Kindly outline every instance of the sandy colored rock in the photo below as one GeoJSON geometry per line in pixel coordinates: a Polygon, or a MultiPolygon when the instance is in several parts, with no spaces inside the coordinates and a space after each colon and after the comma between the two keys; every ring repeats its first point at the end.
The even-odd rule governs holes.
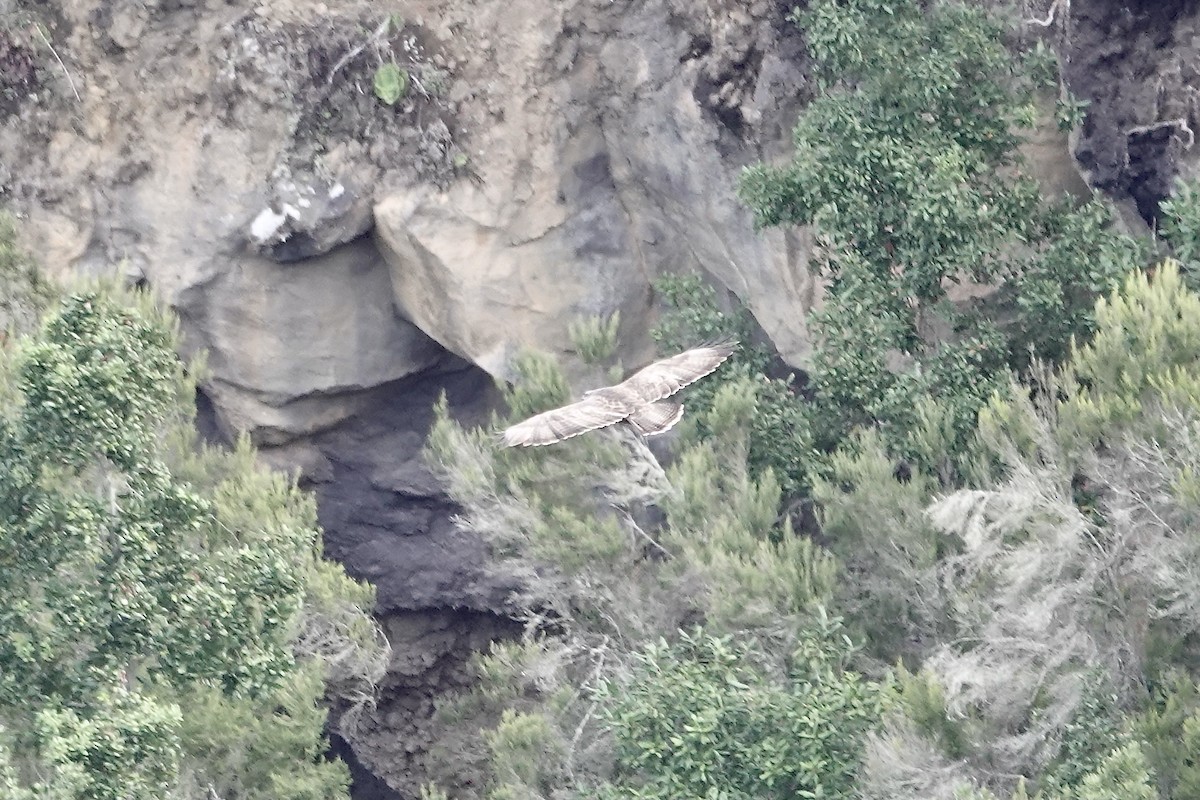
{"type": "Polygon", "coordinates": [[[274,443],[331,426],[363,407],[358,394],[429,368],[443,357],[442,349],[404,318],[399,317],[391,300],[387,270],[369,241],[362,240],[326,255],[290,265],[247,254],[231,260],[229,268],[202,286],[181,292],[176,305],[192,336],[203,342],[214,377],[207,386],[227,431],[250,430],[262,441],[274,443]]]}
{"type": "Polygon", "coordinates": [[[631,9],[586,2],[560,5],[547,15],[535,0],[519,0],[513,5],[469,9],[454,2],[428,3],[429,16],[467,39],[478,38],[462,77],[474,91],[467,111],[477,180],[457,183],[445,192],[401,187],[381,196],[375,208],[377,236],[391,268],[398,307],[441,344],[497,376],[508,377],[510,356],[523,346],[565,354],[570,348],[566,329],[572,318],[621,312],[626,361],[644,360],[655,310],[652,280],[665,273],[696,272],[712,277],[748,305],[787,360],[803,365],[811,347],[804,317],[817,298],[817,284],[807,272],[807,240],[800,232],[758,232],[734,191],[740,167],[761,157],[763,130],[773,137],[785,134],[800,73],[780,58],[761,55],[792,33],[772,3],[707,3],[693,8],[661,1],[631,9]],[[730,66],[761,59],[765,81],[730,66]]]}

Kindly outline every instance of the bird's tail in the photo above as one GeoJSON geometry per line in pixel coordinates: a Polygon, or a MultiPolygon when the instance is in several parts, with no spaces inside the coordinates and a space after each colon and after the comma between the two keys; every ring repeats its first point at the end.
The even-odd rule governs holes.
{"type": "Polygon", "coordinates": [[[662,400],[640,408],[628,417],[628,422],[640,433],[645,436],[651,436],[664,433],[676,425],[683,415],[684,405],[670,400],[662,400]]]}

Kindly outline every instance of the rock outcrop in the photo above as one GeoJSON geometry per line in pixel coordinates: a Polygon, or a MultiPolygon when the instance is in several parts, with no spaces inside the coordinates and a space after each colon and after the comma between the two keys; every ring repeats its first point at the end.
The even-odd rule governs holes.
{"type": "MultiPolygon", "coordinates": [[[[565,354],[572,318],[621,312],[622,357],[630,366],[649,357],[656,276],[673,272],[701,272],[747,305],[786,361],[802,368],[811,349],[805,316],[818,299],[804,231],[756,231],[732,187],[747,162],[785,158],[796,113],[809,96],[802,36],[785,18],[788,0],[400,0],[384,8],[371,0],[57,0],[0,0],[0,201],[20,217],[24,239],[55,274],[114,274],[148,287],[180,313],[189,350],[207,350],[211,374],[202,396],[214,432],[250,431],[271,464],[300,471],[319,496],[328,552],[379,587],[379,611],[405,663],[396,665],[379,709],[354,744],[362,766],[407,797],[420,782],[433,695],[463,683],[466,654],[506,631],[503,616],[512,583],[489,570],[486,547],[451,525],[452,506],[419,458],[433,400],[444,387],[457,414],[481,423],[514,353],[524,346],[565,354]],[[408,81],[389,105],[372,91],[377,68],[387,63],[400,67],[408,81]]],[[[1128,196],[1146,219],[1193,151],[1197,11],[1182,0],[1131,10],[1113,0],[1074,0],[1069,24],[1046,27],[1063,35],[1071,90],[1094,103],[1076,142],[1086,176],[1094,186],[1128,196]]],[[[1068,188],[1075,168],[1055,139],[1040,142],[1038,171],[1068,188]]]]}
{"type": "Polygon", "coordinates": [[[739,166],[756,159],[788,128],[805,83],[798,61],[788,58],[795,38],[776,3],[565,3],[547,11],[544,2],[529,1],[473,7],[445,3],[438,23],[480,36],[481,44],[464,66],[462,79],[476,87],[480,100],[462,120],[471,137],[471,155],[478,159],[479,181],[460,181],[443,191],[402,189],[382,197],[376,207],[377,235],[390,266],[398,306],[425,331],[449,349],[501,377],[515,349],[525,345],[558,352],[567,349],[566,325],[575,316],[621,313],[623,342],[644,346],[653,303],[651,282],[663,272],[698,271],[711,275],[745,301],[786,358],[801,365],[809,348],[804,317],[816,297],[801,234],[776,231],[761,235],[733,193],[739,166]]]}
{"type": "Polygon", "coordinates": [[[438,358],[429,340],[501,377],[516,349],[567,350],[566,325],[577,316],[622,313],[624,353],[631,362],[648,356],[655,276],[676,270],[708,273],[748,304],[787,360],[802,365],[809,346],[803,318],[815,297],[802,233],[758,233],[732,192],[740,166],[781,149],[805,85],[797,36],[777,3],[578,0],[549,7],[535,0],[491,4],[443,0],[404,3],[389,17],[372,4],[274,0],[245,7],[216,2],[67,2],[44,21],[51,47],[39,50],[41,94],[32,91],[0,133],[8,160],[0,179],[45,262],[60,272],[104,272],[119,263],[127,278],[146,282],[182,314],[190,342],[211,352],[213,398],[228,428],[250,430],[263,442],[282,442],[338,423],[359,407],[343,396],[429,368],[438,358]],[[410,78],[407,95],[388,107],[370,91],[376,67],[394,60],[410,78]]]}
{"type": "Polygon", "coordinates": [[[1070,13],[1064,16],[1060,7],[1051,29],[1059,38],[1064,55],[1066,85],[1077,100],[1086,103],[1086,117],[1073,136],[1073,155],[1089,184],[1126,207],[1126,217],[1147,232],[1157,223],[1160,201],[1168,195],[1177,175],[1195,176],[1197,161],[1196,132],[1200,117],[1200,7],[1187,0],[1165,0],[1155,3],[1124,3],[1113,0],[1076,0],[1066,5],[1070,13]]]}
{"type": "Polygon", "coordinates": [[[354,741],[359,763],[408,796],[419,782],[433,696],[459,681],[468,652],[499,634],[513,580],[489,569],[486,546],[451,525],[452,507],[420,460],[430,405],[444,387],[457,414],[481,421],[492,398],[489,376],[506,377],[511,356],[522,346],[563,354],[574,317],[621,312],[623,357],[630,365],[649,356],[655,277],[666,272],[702,271],[747,303],[786,358],[802,364],[809,346],[803,317],[815,298],[802,232],[757,233],[732,188],[743,164],[787,151],[788,130],[806,90],[799,35],[783,18],[787,4],[757,0],[573,0],[549,5],[541,1],[409,0],[383,12],[373,1],[67,0],[51,5],[11,1],[1,5],[0,77],[8,91],[0,108],[0,190],[32,248],[55,274],[114,274],[148,287],[180,313],[188,350],[207,350],[210,372],[202,397],[214,433],[251,432],[270,464],[299,471],[318,494],[329,554],[378,586],[379,612],[407,666],[395,666],[378,710],[354,741]],[[408,84],[390,106],[371,91],[377,67],[393,63],[402,68],[408,84]]]}

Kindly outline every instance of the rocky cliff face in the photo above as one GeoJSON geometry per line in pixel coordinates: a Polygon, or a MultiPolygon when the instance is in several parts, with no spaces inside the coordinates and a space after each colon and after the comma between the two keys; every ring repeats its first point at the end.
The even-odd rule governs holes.
{"type": "MultiPolygon", "coordinates": [[[[344,0],[56,0],[0,0],[0,199],[21,218],[26,243],[54,273],[120,274],[149,287],[181,314],[189,349],[207,351],[212,372],[200,400],[217,432],[251,431],[270,463],[299,470],[318,493],[329,553],[379,586],[379,610],[398,654],[385,696],[355,742],[362,793],[413,795],[420,780],[433,696],[466,680],[463,665],[471,650],[510,631],[504,617],[512,580],[489,571],[485,548],[450,524],[452,509],[419,459],[432,401],[445,388],[458,415],[481,421],[514,352],[526,345],[562,355],[569,321],[580,315],[621,313],[622,356],[631,364],[647,357],[654,312],[653,278],[667,272],[700,271],[746,303],[785,359],[802,368],[810,348],[805,318],[818,296],[804,231],[756,232],[731,188],[744,163],[786,156],[790,128],[808,93],[802,35],[783,19],[790,0],[344,0]],[[382,104],[372,89],[377,67],[394,62],[409,78],[395,105],[382,104]]],[[[1087,179],[1131,203],[1131,216],[1151,219],[1171,177],[1192,162],[1198,19],[1191,3],[1130,4],[1107,0],[1057,2],[1044,27],[1069,53],[1069,86],[1094,105],[1075,142],[1087,179]]],[[[1064,140],[1050,133],[1030,153],[1064,187],[1078,180],[1064,140]]]]}
{"type": "Polygon", "coordinates": [[[1070,12],[1056,29],[1065,53],[1065,77],[1070,90],[1089,106],[1082,126],[1073,134],[1073,155],[1088,183],[1116,200],[1151,226],[1157,221],[1159,202],[1169,194],[1174,178],[1196,176],[1196,132],[1200,114],[1200,8],[1186,0],[1166,0],[1154,3],[1125,3],[1112,0],[1077,0],[1066,5],[1070,12]]]}
{"type": "Polygon", "coordinates": [[[214,376],[209,386],[224,425],[275,445],[329,427],[357,412],[354,394],[433,368],[447,351],[502,377],[521,346],[564,352],[567,322],[580,315],[622,313],[625,353],[632,361],[647,354],[653,277],[667,270],[709,272],[748,303],[787,358],[801,364],[809,346],[803,320],[815,294],[798,233],[757,234],[731,190],[739,166],[781,146],[805,87],[797,32],[782,19],[786,4],[767,2],[537,2],[489,3],[437,0],[393,4],[283,0],[256,3],[64,0],[50,14],[38,4],[17,4],[11,33],[40,60],[37,92],[24,85],[3,130],[5,188],[48,266],[65,271],[105,272],[116,262],[128,277],[146,282],[181,313],[193,344],[209,350],[214,376]],[[389,108],[371,90],[377,67],[396,62],[410,78],[405,96],[389,108]]]}

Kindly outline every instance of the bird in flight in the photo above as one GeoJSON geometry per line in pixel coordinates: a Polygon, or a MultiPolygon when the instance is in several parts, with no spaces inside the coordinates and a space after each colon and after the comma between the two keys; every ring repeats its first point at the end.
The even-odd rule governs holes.
{"type": "Polygon", "coordinates": [[[579,401],[535,415],[506,429],[501,436],[505,446],[543,446],[566,440],[586,432],[626,422],[644,437],[669,431],[682,417],[684,406],[667,398],[713,372],[737,350],[738,342],[730,341],[695,348],[650,364],[617,385],[587,391],[579,401]]]}

